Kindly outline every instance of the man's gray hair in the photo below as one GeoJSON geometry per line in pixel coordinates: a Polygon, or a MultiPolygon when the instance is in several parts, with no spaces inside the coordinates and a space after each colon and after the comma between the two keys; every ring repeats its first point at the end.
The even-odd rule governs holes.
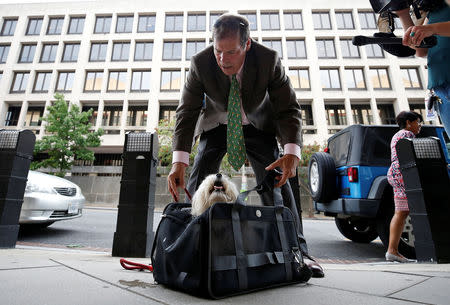
{"type": "Polygon", "coordinates": [[[244,48],[247,41],[250,36],[249,23],[246,17],[240,15],[227,13],[220,16],[215,22],[213,28],[213,39],[220,40],[226,38],[235,37],[238,33],[240,40],[240,44],[244,48]]]}

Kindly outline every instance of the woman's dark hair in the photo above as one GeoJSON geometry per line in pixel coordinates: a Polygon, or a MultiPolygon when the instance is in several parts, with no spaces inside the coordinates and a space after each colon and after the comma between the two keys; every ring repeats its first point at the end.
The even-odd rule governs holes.
{"type": "Polygon", "coordinates": [[[396,118],[396,121],[400,128],[403,129],[406,127],[407,123],[407,121],[410,121],[411,122],[416,120],[419,119],[419,122],[423,122],[423,118],[422,115],[416,112],[412,111],[403,111],[399,113],[396,118]]]}
{"type": "Polygon", "coordinates": [[[224,38],[235,37],[236,34],[238,34],[240,39],[240,43],[242,47],[244,47],[249,37],[250,37],[249,24],[248,20],[243,16],[234,14],[222,14],[215,22],[213,28],[213,39],[220,40],[224,38]]]}

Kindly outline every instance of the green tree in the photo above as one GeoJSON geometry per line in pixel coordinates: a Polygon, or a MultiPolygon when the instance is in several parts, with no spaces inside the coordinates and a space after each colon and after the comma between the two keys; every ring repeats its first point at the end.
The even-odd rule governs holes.
{"type": "Polygon", "coordinates": [[[48,113],[41,119],[48,123],[44,130],[49,134],[36,142],[34,153],[38,153],[47,152],[49,157],[41,161],[32,162],[31,168],[35,169],[43,167],[48,167],[57,169],[56,175],[62,177],[70,170],[75,159],[80,160],[94,160],[94,153],[87,148],[92,147],[98,147],[101,142],[100,136],[104,134],[102,129],[92,132],[89,130],[92,125],[88,122],[94,109],[82,113],[77,105],[72,105],[69,110],[68,102],[66,102],[62,94],[56,93],[54,96],[56,100],[53,105],[48,107],[48,113]]]}

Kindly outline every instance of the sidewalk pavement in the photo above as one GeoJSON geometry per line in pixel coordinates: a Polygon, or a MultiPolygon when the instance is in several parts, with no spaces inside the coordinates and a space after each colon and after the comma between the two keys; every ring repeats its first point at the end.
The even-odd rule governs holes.
{"type": "MultiPolygon", "coordinates": [[[[343,305],[400,304],[450,304],[450,264],[424,264],[418,263],[404,264],[383,262],[363,264],[323,264],[325,271],[325,279],[312,279],[306,284],[299,284],[281,287],[215,301],[197,298],[154,283],[152,273],[122,269],[118,257],[111,257],[111,253],[18,246],[14,249],[0,249],[0,301],[2,305],[89,305],[182,304],[256,304],[260,305],[287,304],[317,305],[324,304],[343,305]]],[[[151,258],[130,258],[131,261],[148,264],[151,258]]]]}

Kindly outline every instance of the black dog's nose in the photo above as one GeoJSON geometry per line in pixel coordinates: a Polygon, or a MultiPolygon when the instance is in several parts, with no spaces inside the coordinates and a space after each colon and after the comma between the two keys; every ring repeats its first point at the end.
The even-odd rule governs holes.
{"type": "Polygon", "coordinates": [[[222,176],[219,172],[217,175],[216,173],[216,178],[219,179],[223,178],[222,177],[222,176]]]}

